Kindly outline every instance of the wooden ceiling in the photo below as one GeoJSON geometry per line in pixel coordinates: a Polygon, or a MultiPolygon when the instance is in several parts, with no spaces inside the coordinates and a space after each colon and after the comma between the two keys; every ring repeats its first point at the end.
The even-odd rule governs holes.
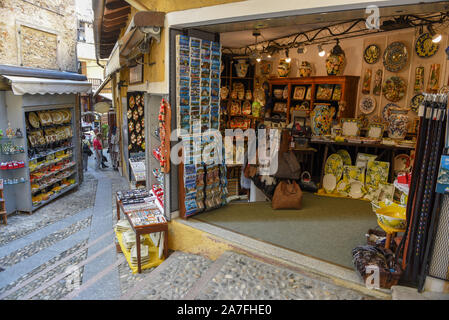
{"type": "Polygon", "coordinates": [[[128,20],[128,16],[131,11],[131,7],[126,1],[122,0],[106,0],[101,27],[100,40],[100,58],[104,59],[108,58],[115,44],[119,38],[120,33],[122,28],[126,26],[128,20]]]}

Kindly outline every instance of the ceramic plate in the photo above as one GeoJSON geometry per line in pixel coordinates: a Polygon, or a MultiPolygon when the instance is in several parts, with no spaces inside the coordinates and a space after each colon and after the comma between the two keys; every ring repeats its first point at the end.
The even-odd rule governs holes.
{"type": "Polygon", "coordinates": [[[135,101],[134,96],[130,96],[129,101],[129,106],[131,109],[134,108],[135,104],[135,101]]]}
{"type": "Polygon", "coordinates": [[[363,192],[362,190],[363,184],[359,181],[355,181],[350,184],[350,188],[349,193],[350,197],[353,198],[357,199],[362,197],[363,196],[363,192]]]}
{"type": "Polygon", "coordinates": [[[433,56],[437,52],[439,48],[439,44],[437,43],[433,43],[432,41],[432,37],[429,33],[425,33],[421,35],[420,35],[416,41],[415,46],[415,50],[416,54],[420,57],[429,57],[433,56]]]}
{"type": "Polygon", "coordinates": [[[376,106],[376,100],[371,97],[363,97],[360,101],[359,108],[361,112],[365,114],[369,114],[373,112],[375,110],[376,106]]]}
{"type": "Polygon", "coordinates": [[[336,186],[336,178],[333,174],[329,173],[330,174],[326,174],[323,178],[323,187],[327,193],[332,193],[334,190],[336,186]]]}
{"type": "Polygon", "coordinates": [[[30,112],[28,118],[30,125],[35,128],[39,128],[40,126],[39,118],[38,117],[35,112],[30,112]]]}
{"type": "Polygon", "coordinates": [[[382,117],[384,121],[389,121],[389,118],[391,114],[391,108],[399,108],[399,106],[393,103],[387,103],[389,104],[385,105],[382,111],[382,117]]]}
{"type": "Polygon", "coordinates": [[[325,166],[325,174],[333,174],[338,181],[341,178],[343,170],[343,160],[339,154],[335,153],[329,156],[326,161],[325,166]]]}
{"type": "Polygon", "coordinates": [[[337,152],[337,154],[339,154],[343,161],[343,164],[346,165],[351,165],[352,163],[351,157],[347,150],[343,149],[339,149],[337,152]]]}
{"type": "Polygon", "coordinates": [[[391,72],[397,72],[403,69],[407,63],[408,57],[407,49],[405,45],[401,42],[392,42],[386,49],[383,56],[383,63],[386,69],[391,72]]]}
{"type": "Polygon", "coordinates": [[[406,91],[406,83],[403,78],[402,78],[398,76],[393,76],[388,78],[387,78],[384,83],[382,89],[383,94],[386,99],[393,102],[397,102],[401,100],[405,95],[406,91]]]}
{"type": "Polygon", "coordinates": [[[371,187],[377,189],[380,182],[385,183],[387,183],[388,179],[389,169],[390,163],[388,162],[376,161],[370,161],[367,163],[367,167],[365,181],[366,185],[371,187]]]}
{"type": "Polygon", "coordinates": [[[386,203],[387,201],[385,200],[393,201],[394,190],[394,186],[393,184],[385,183],[379,183],[379,191],[377,199],[378,202],[382,202],[386,203]]]}
{"type": "Polygon", "coordinates": [[[383,124],[379,123],[372,123],[369,125],[369,129],[366,137],[378,139],[382,138],[384,130],[384,128],[383,124]]]}
{"type": "Polygon", "coordinates": [[[348,185],[354,181],[358,181],[364,184],[365,176],[365,168],[363,167],[354,166],[350,165],[345,165],[343,171],[343,176],[342,181],[346,182],[348,185]]]}
{"type": "Polygon", "coordinates": [[[416,94],[411,100],[410,109],[415,112],[417,113],[419,108],[419,106],[424,99],[424,95],[422,94],[416,94]]]}
{"type": "Polygon", "coordinates": [[[350,118],[343,118],[342,120],[341,118],[342,135],[345,136],[349,136],[354,137],[359,135],[361,125],[359,120],[358,119],[350,118]]]}
{"type": "Polygon", "coordinates": [[[394,171],[407,171],[410,167],[410,163],[411,161],[409,155],[405,154],[399,154],[394,158],[393,167],[394,171]]]}
{"type": "Polygon", "coordinates": [[[340,181],[339,181],[336,187],[337,192],[341,193],[339,194],[344,194],[344,196],[347,192],[349,188],[349,185],[345,182],[342,180],[340,181]]]}
{"type": "Polygon", "coordinates": [[[364,59],[366,63],[371,64],[375,64],[378,60],[380,56],[380,49],[377,45],[373,44],[367,46],[364,52],[364,59]]]}

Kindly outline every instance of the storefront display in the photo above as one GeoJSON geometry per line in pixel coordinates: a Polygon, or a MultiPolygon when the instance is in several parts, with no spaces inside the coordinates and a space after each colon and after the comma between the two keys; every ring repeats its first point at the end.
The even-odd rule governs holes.
{"type": "Polygon", "coordinates": [[[77,164],[73,154],[73,132],[72,109],[63,107],[50,109],[46,108],[42,108],[38,111],[25,112],[25,119],[27,119],[28,159],[30,174],[29,180],[31,185],[32,202],[34,210],[77,185],[77,164]]]}

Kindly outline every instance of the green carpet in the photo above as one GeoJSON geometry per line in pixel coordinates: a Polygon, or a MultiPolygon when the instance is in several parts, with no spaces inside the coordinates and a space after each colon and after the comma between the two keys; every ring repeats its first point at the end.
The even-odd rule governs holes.
{"type": "Polygon", "coordinates": [[[272,210],[270,202],[240,203],[232,203],[222,208],[201,214],[194,218],[257,239],[345,267],[353,269],[351,251],[355,246],[367,244],[365,235],[369,229],[377,226],[376,218],[369,202],[359,200],[324,197],[304,192],[301,210],[272,210]]]}

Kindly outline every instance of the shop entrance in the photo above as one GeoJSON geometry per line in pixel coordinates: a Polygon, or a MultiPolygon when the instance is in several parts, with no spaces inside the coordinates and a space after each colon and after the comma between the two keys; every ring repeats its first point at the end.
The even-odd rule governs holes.
{"type": "MultiPolygon", "coordinates": [[[[274,129],[280,132],[280,159],[286,154],[301,168],[295,171],[287,159],[278,163],[285,168],[283,175],[266,176],[255,173],[249,177],[243,177],[246,165],[226,165],[225,173],[228,204],[215,209],[195,212],[190,217],[294,251],[352,269],[351,249],[367,243],[366,235],[370,229],[380,229],[375,210],[390,202],[404,207],[407,198],[406,181],[413,163],[418,121],[417,109],[423,92],[436,90],[447,83],[447,66],[443,49],[447,47],[447,33],[435,52],[422,53],[417,46],[426,33],[432,38],[431,32],[425,28],[425,20],[435,19],[435,26],[440,25],[440,13],[424,6],[425,17],[410,17],[403,7],[400,20],[392,7],[381,19],[381,29],[376,33],[366,29],[364,13],[359,10],[333,14],[315,23],[309,17],[284,19],[287,24],[264,28],[248,23],[223,24],[197,27],[205,31],[220,33],[221,54],[219,116],[220,129],[274,129]],[[302,208],[298,210],[273,210],[270,204],[276,187],[281,180],[295,180],[303,189],[302,208]],[[395,46],[399,46],[408,53],[399,67],[387,59],[395,46]],[[434,75],[438,74],[437,85],[432,88],[419,76],[422,68],[434,75]],[[390,21],[407,21],[408,25],[392,25],[390,21]]],[[[177,101],[177,116],[174,120],[174,129],[182,121],[180,88],[184,85],[190,89],[191,82],[180,85],[180,56],[191,53],[181,53],[179,38],[173,35],[171,79],[172,101],[177,101]]],[[[175,170],[171,178],[179,182],[172,194],[176,194],[171,208],[179,208],[183,217],[194,199],[187,196],[187,188],[195,189],[195,184],[187,184],[175,170]]],[[[401,235],[401,220],[395,228],[389,229],[392,241],[386,245],[392,248],[401,235]]],[[[235,150],[232,154],[240,152],[244,154],[247,150],[235,150]]],[[[408,9],[413,11],[418,9],[413,6],[408,9]]]]}

